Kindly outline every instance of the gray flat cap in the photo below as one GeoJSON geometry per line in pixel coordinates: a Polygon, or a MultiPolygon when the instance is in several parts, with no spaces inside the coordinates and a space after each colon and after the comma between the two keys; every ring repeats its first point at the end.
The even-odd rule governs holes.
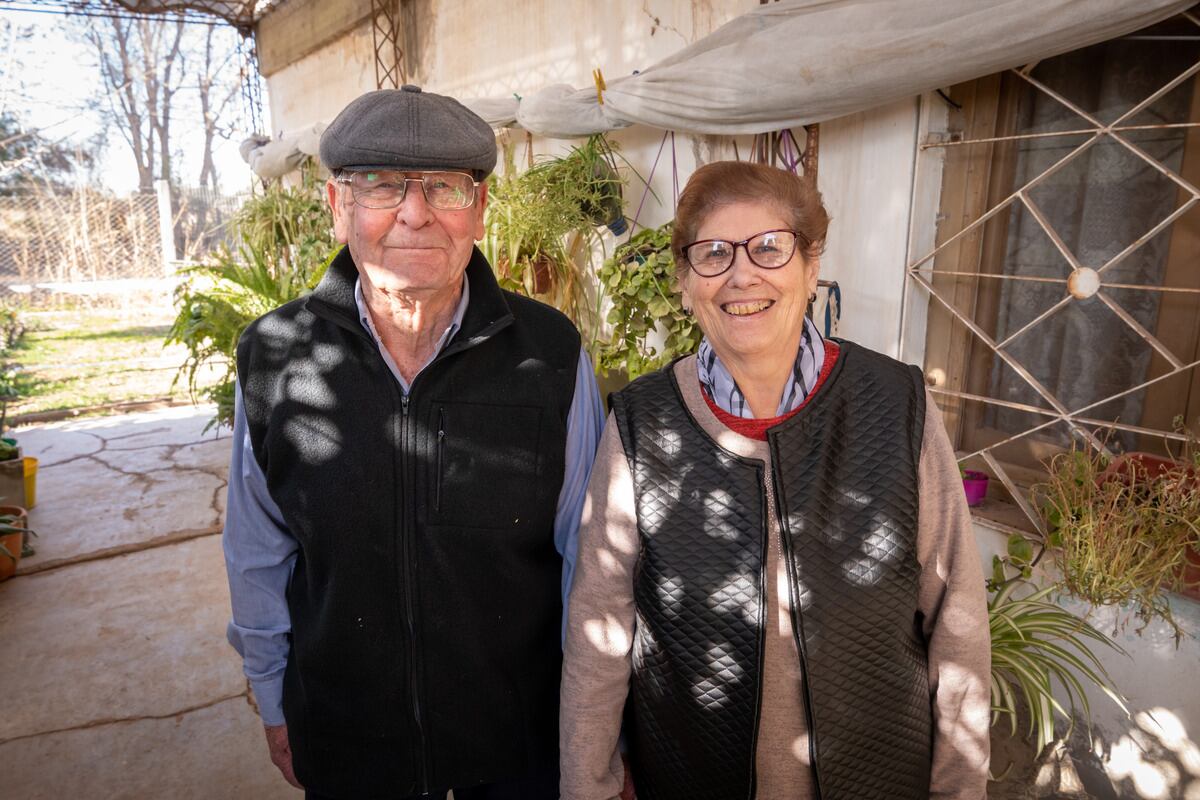
{"type": "Polygon", "coordinates": [[[497,156],[495,136],[490,126],[481,118],[453,98],[421,91],[418,86],[406,85],[396,90],[379,90],[364,94],[347,105],[322,134],[319,149],[320,159],[328,169],[357,168],[416,170],[432,169],[467,169],[489,174],[496,165],[497,156]]]}

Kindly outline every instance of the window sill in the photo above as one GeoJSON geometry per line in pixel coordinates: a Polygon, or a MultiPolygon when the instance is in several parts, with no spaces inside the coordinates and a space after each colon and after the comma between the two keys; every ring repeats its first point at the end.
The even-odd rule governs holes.
{"type": "Polygon", "coordinates": [[[977,524],[1006,535],[1018,533],[1028,536],[1037,536],[1037,530],[1033,524],[1017,505],[1001,500],[988,497],[980,505],[969,508],[973,521],[977,524]]]}

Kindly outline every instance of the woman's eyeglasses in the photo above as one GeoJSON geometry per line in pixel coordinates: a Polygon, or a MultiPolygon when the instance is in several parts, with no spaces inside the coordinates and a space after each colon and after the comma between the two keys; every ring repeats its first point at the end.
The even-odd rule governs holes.
{"type": "Polygon", "coordinates": [[[744,240],[735,242],[718,239],[699,240],[683,246],[681,250],[692,270],[702,277],[716,277],[727,271],[733,264],[738,246],[744,248],[751,262],[764,269],[778,269],[790,261],[795,251],[798,237],[793,230],[779,229],[761,232],[744,240]]]}

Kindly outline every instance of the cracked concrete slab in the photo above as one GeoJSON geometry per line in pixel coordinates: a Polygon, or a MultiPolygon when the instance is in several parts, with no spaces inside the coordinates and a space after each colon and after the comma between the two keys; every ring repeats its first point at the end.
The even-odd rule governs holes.
{"type": "Polygon", "coordinates": [[[73,469],[52,469],[39,476],[38,506],[30,512],[30,527],[38,532],[36,555],[20,562],[17,573],[35,572],[48,564],[79,559],[88,555],[153,543],[177,533],[215,530],[221,526],[221,511],[216,504],[217,497],[224,494],[225,480],[205,472],[178,469],[126,474],[112,469],[93,459],[87,459],[91,463],[73,462],[73,469]]]}
{"type": "Polygon", "coordinates": [[[224,636],[230,606],[219,537],[214,535],[151,550],[69,566],[0,583],[0,674],[5,676],[4,710],[0,717],[0,742],[113,719],[167,715],[246,692],[240,660],[224,636]]]}
{"type": "MultiPolygon", "coordinates": [[[[186,445],[213,439],[229,439],[229,428],[212,427],[207,432],[203,431],[213,417],[216,408],[211,405],[199,406],[184,406],[126,416],[138,418],[138,428],[130,431],[124,424],[116,425],[117,431],[105,437],[108,450],[127,450],[150,446],[173,445],[186,445]]],[[[96,427],[86,429],[93,434],[103,429],[96,427]]]]}
{"type": "Polygon", "coordinates": [[[21,561],[19,573],[33,573],[55,565],[189,537],[219,528],[223,519],[227,468],[232,438],[201,432],[214,411],[211,405],[62,422],[20,430],[18,434],[26,453],[41,458],[38,480],[38,504],[30,513],[30,526],[39,533],[36,555],[21,561]]]}
{"type": "Polygon", "coordinates": [[[81,797],[139,800],[146,798],[251,798],[269,800],[302,797],[302,793],[287,785],[270,761],[260,723],[244,698],[236,697],[209,707],[168,718],[119,722],[0,744],[0,763],[4,763],[2,794],[6,797],[40,800],[81,797]]]}
{"type": "Polygon", "coordinates": [[[29,428],[16,429],[14,433],[22,446],[23,454],[39,457],[39,468],[43,469],[67,462],[100,451],[104,446],[104,440],[85,431],[77,430],[66,427],[74,423],[61,422],[29,428]]]}

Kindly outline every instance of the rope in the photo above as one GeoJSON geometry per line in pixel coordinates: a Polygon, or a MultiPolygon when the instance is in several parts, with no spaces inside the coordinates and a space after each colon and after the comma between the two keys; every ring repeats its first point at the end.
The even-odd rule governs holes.
{"type": "Polygon", "coordinates": [[[665,131],[657,154],[651,169],[645,182],[645,189],[630,227],[628,242],[633,236],[637,228],[640,224],[639,219],[646,199],[649,193],[654,174],[660,159],[668,137],[672,135],[669,131],[665,131]]]}

